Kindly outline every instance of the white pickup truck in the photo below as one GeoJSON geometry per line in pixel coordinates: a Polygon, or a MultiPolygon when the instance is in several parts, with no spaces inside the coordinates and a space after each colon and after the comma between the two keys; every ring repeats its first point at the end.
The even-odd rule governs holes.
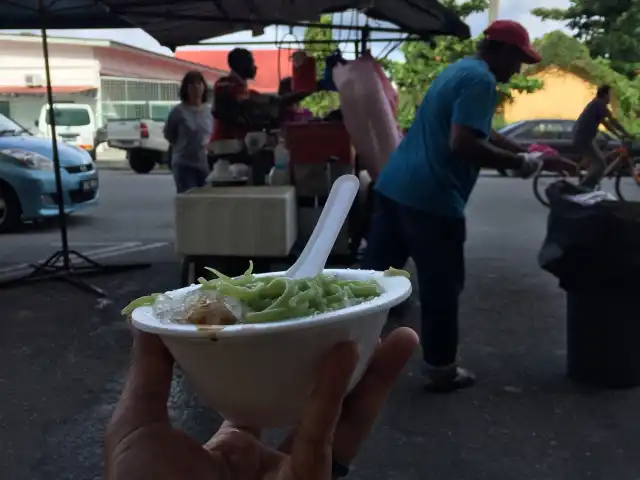
{"type": "Polygon", "coordinates": [[[120,119],[108,121],[106,129],[108,147],[126,150],[128,162],[132,170],[138,173],[149,173],[158,164],[168,164],[169,144],[164,137],[163,130],[165,122],[148,119],[138,119],[132,120],[120,119]]]}

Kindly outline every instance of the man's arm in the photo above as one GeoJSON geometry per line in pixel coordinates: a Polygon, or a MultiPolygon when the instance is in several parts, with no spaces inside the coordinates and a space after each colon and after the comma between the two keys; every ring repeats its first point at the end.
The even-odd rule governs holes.
{"type": "Polygon", "coordinates": [[[495,146],[501,149],[514,153],[526,153],[527,150],[494,130],[492,130],[490,137],[490,143],[495,146]]]}
{"type": "Polygon", "coordinates": [[[179,128],[179,124],[181,120],[181,112],[176,105],[170,112],[163,129],[163,135],[170,145],[175,145],[178,137],[179,128]]]}
{"type": "Polygon", "coordinates": [[[314,92],[294,92],[289,94],[280,95],[278,98],[281,103],[286,106],[287,105],[298,103],[310,96],[314,92]]]}
{"type": "Polygon", "coordinates": [[[244,125],[244,117],[248,109],[247,104],[250,100],[239,99],[237,95],[234,92],[220,88],[215,90],[213,115],[215,119],[219,120],[231,125],[244,125]]]}
{"type": "Polygon", "coordinates": [[[248,126],[252,115],[262,105],[263,95],[257,95],[227,78],[219,79],[214,88],[214,105],[213,114],[214,118],[230,125],[238,126],[244,128],[248,126]]]}
{"type": "MultiPolygon", "coordinates": [[[[452,124],[449,142],[452,152],[469,162],[479,167],[519,170],[523,164],[523,158],[511,149],[511,142],[504,147],[490,143],[489,139],[492,135],[490,124],[495,111],[496,91],[495,83],[486,78],[475,79],[469,78],[462,87],[453,107],[452,116],[452,124]]],[[[496,137],[499,144],[501,139],[496,137]]]]}
{"type": "Polygon", "coordinates": [[[490,168],[509,170],[519,170],[523,164],[523,158],[515,153],[496,146],[483,138],[479,137],[478,132],[473,129],[463,125],[454,124],[451,130],[450,145],[453,152],[476,166],[490,168]]]}
{"type": "Polygon", "coordinates": [[[622,136],[630,137],[632,136],[623,126],[613,115],[611,111],[607,108],[607,114],[603,123],[606,128],[613,133],[622,136]]]}

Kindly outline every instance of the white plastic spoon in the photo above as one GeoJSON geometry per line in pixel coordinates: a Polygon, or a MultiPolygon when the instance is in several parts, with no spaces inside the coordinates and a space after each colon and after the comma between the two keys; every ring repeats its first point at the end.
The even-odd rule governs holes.
{"type": "Polygon", "coordinates": [[[359,190],[360,184],[358,177],[350,174],[339,177],[334,183],[320,217],[303,251],[294,264],[286,271],[286,276],[290,278],[310,278],[322,273],[328,258],[359,190]]]}

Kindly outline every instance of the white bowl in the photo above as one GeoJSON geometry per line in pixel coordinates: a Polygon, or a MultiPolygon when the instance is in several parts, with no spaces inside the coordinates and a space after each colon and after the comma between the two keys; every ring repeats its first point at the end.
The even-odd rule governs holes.
{"type": "MultiPolygon", "coordinates": [[[[359,381],[375,349],[390,308],[407,299],[411,293],[411,282],[403,276],[384,276],[382,272],[344,269],[323,271],[344,279],[377,281],[383,293],[372,301],[336,311],[298,319],[270,323],[233,325],[214,330],[191,325],[171,324],[154,318],[152,307],[140,307],[132,313],[132,324],[143,331],[159,335],[182,369],[202,402],[235,424],[265,428],[288,426],[297,422],[313,387],[318,363],[331,348],[340,342],[351,341],[356,342],[359,353],[359,361],[350,385],[350,389],[359,381]]],[[[186,293],[200,287],[193,285],[172,293],[186,293]]],[[[256,276],[284,276],[284,271],[256,276]]]]}

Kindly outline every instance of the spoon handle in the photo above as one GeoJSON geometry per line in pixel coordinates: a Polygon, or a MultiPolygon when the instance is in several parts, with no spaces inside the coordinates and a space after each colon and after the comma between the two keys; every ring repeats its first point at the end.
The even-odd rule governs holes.
{"type": "Polygon", "coordinates": [[[303,251],[294,264],[286,271],[286,276],[290,278],[308,278],[316,276],[322,272],[337,238],[347,217],[359,190],[360,183],[358,177],[350,174],[339,177],[334,183],[320,217],[303,251]]]}

